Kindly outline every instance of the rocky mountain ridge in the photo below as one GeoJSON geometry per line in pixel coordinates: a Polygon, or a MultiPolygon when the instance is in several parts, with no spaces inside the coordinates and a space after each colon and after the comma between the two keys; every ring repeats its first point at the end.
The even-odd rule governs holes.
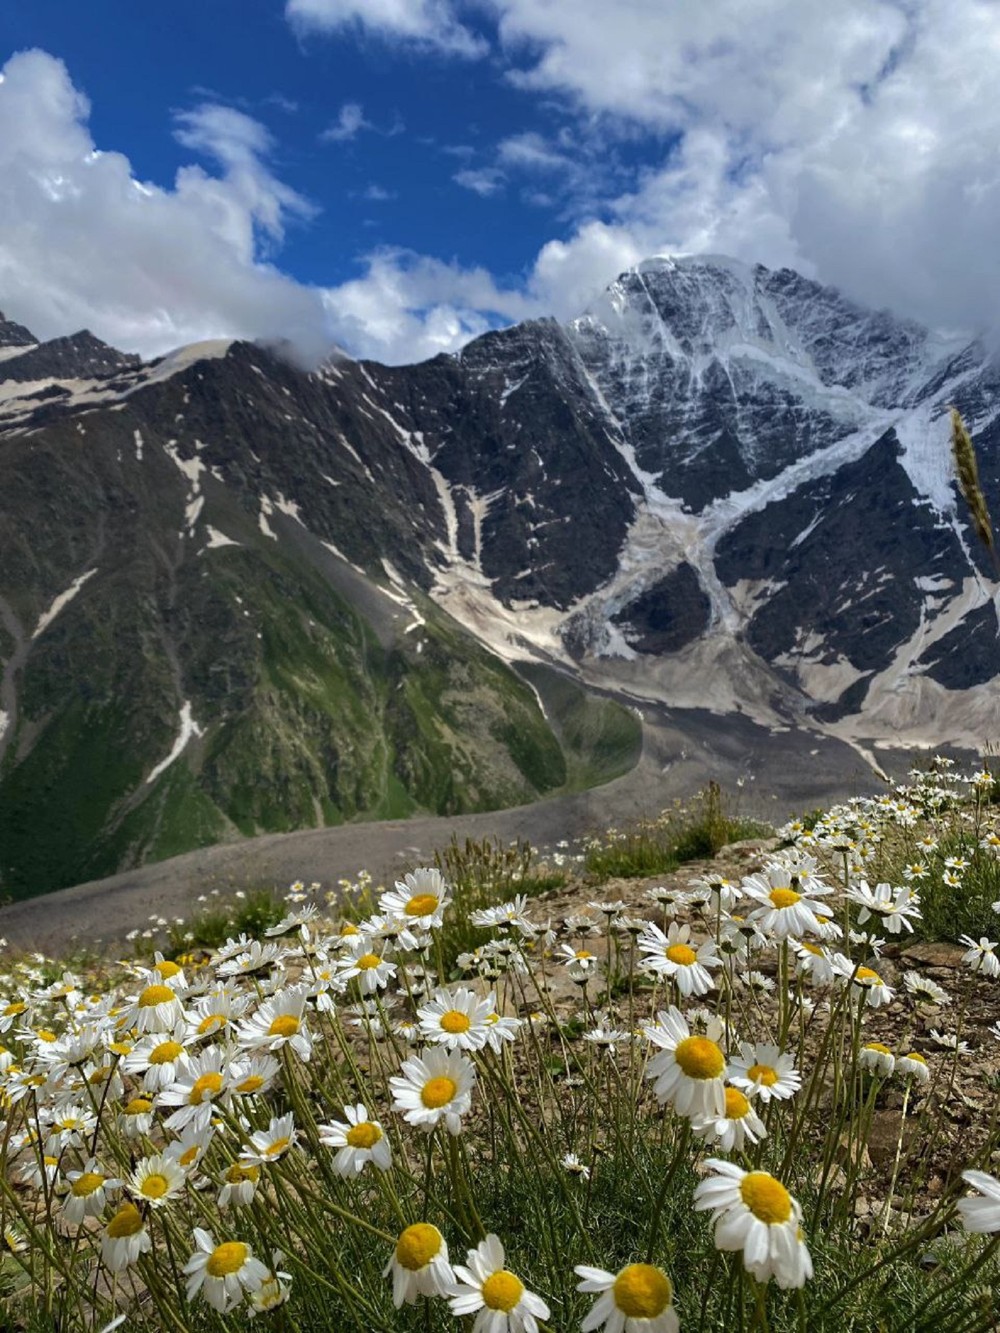
{"type": "Polygon", "coordinates": [[[30,876],[76,879],[222,837],[390,813],[489,808],[622,771],[633,743],[613,705],[564,699],[571,678],[637,704],[740,713],[771,729],[808,728],[852,742],[983,743],[996,731],[1000,653],[996,581],[970,534],[951,479],[946,410],[956,402],[975,435],[987,499],[1000,511],[1000,370],[979,340],[945,337],[851,303],[797,274],[707,257],[650,260],[625,274],[577,321],[534,321],[477,338],[458,354],[397,368],[339,358],[308,374],[265,347],[240,342],[200,344],[145,365],[82,334],[37,346],[27,330],[0,317],[0,874],[21,893],[30,876]],[[28,854],[41,812],[91,782],[54,861],[28,854]],[[508,668],[526,660],[549,670],[549,697],[508,668]]]}

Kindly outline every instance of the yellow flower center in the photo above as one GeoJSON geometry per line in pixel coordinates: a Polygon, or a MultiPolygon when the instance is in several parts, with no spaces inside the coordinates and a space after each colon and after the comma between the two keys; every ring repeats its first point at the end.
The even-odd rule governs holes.
{"type": "Polygon", "coordinates": [[[138,1000],[139,1007],[143,1008],[152,1007],[172,1001],[176,998],[174,993],[169,987],[159,984],[153,984],[146,987],[141,993],[138,1000]]]}
{"type": "Polygon", "coordinates": [[[259,1175],[259,1168],[254,1165],[246,1165],[234,1162],[226,1171],[225,1176],[226,1181],[231,1184],[238,1184],[247,1181],[257,1182],[259,1175]]]}
{"type": "Polygon", "coordinates": [[[129,1054],[132,1049],[131,1043],[126,1041],[115,1042],[110,1044],[108,1049],[113,1053],[119,1056],[124,1056],[129,1054]]]}
{"type": "Polygon", "coordinates": [[[288,1136],[279,1138],[265,1148],[265,1155],[269,1157],[274,1157],[280,1155],[288,1147],[291,1141],[288,1136]]]}
{"type": "Polygon", "coordinates": [[[286,1014],[277,1016],[272,1022],[268,1030],[268,1035],[289,1038],[299,1032],[300,1022],[294,1015],[286,1014]]]}
{"type": "Polygon", "coordinates": [[[11,1017],[19,1015],[25,1011],[27,1007],[25,1003],[18,1002],[14,1002],[7,1005],[3,1011],[3,1017],[11,1017]]]}
{"type": "Polygon", "coordinates": [[[679,943],[669,946],[665,951],[666,958],[677,965],[690,966],[697,961],[697,952],[686,944],[679,943]]]}
{"type": "Polygon", "coordinates": [[[411,897],[406,904],[404,910],[406,915],[413,917],[428,915],[432,914],[438,907],[439,899],[435,894],[419,894],[411,897]]]}
{"type": "Polygon", "coordinates": [[[824,952],[822,947],[808,942],[802,941],[799,945],[807,952],[818,957],[824,957],[824,952]]]}
{"type": "Polygon", "coordinates": [[[766,1087],[772,1087],[779,1079],[779,1074],[773,1067],[762,1064],[755,1064],[748,1069],[747,1078],[766,1087]]]}
{"type": "Polygon", "coordinates": [[[491,1274],[482,1284],[482,1296],[484,1304],[487,1308],[508,1313],[517,1306],[524,1291],[524,1285],[516,1275],[504,1269],[491,1274]]]}
{"type": "Polygon", "coordinates": [[[425,1223],[417,1223],[404,1229],[397,1241],[395,1256],[400,1266],[410,1271],[417,1271],[425,1267],[440,1251],[443,1241],[441,1234],[435,1226],[425,1223]]]}
{"type": "Polygon", "coordinates": [[[38,1029],[35,1034],[38,1039],[43,1042],[48,1043],[56,1042],[58,1039],[56,1034],[46,1029],[38,1029]]]}
{"type": "Polygon", "coordinates": [[[223,1083],[223,1077],[219,1072],[210,1071],[198,1077],[192,1086],[189,1096],[189,1105],[200,1105],[206,1097],[210,1099],[221,1090],[223,1083]]]}
{"type": "Polygon", "coordinates": [[[263,1086],[265,1079],[259,1075],[251,1075],[237,1085],[237,1091],[242,1094],[253,1094],[263,1086]]]}
{"type": "Polygon", "coordinates": [[[729,1119],[740,1119],[746,1116],[750,1109],[749,1099],[738,1089],[728,1086],[725,1090],[725,1116],[729,1119]]]}
{"type": "Polygon", "coordinates": [[[50,1155],[45,1155],[43,1159],[44,1165],[47,1167],[58,1167],[58,1158],[50,1155]]]}
{"type": "Polygon", "coordinates": [[[657,1318],[670,1305],[672,1297],[672,1283],[656,1266],[643,1263],[630,1264],[620,1271],[615,1280],[612,1291],[616,1307],[627,1317],[639,1319],[657,1318]]]}
{"type": "Polygon", "coordinates": [[[76,1197],[86,1197],[92,1194],[104,1184],[105,1176],[95,1172],[84,1172],[71,1184],[71,1193],[76,1197]]]}
{"type": "Polygon", "coordinates": [[[146,1197],[153,1199],[160,1199],[169,1191],[170,1183],[165,1175],[158,1173],[152,1173],[144,1179],[140,1187],[140,1192],[146,1197]]]}
{"type": "Polygon", "coordinates": [[[591,953],[585,950],[580,950],[575,953],[574,957],[579,960],[590,960],[593,956],[591,953]]]}
{"type": "Polygon", "coordinates": [[[168,960],[163,960],[155,966],[154,970],[165,980],[169,979],[178,974],[181,970],[180,966],[175,962],[168,960]]]}
{"type": "Polygon", "coordinates": [[[238,1272],[243,1266],[248,1256],[248,1247],[242,1242],[224,1242],[216,1247],[206,1263],[206,1272],[211,1276],[217,1278],[223,1278],[238,1272]]]}
{"type": "Polygon", "coordinates": [[[694,1079],[712,1079],[721,1078],[725,1065],[724,1056],[719,1046],[708,1038],[693,1036],[680,1041],[675,1050],[676,1062],[687,1076],[694,1079]]]}
{"type": "Polygon", "coordinates": [[[367,970],[378,968],[382,960],[379,956],[373,953],[366,953],[358,958],[357,964],[360,969],[367,970]]]}
{"type": "Polygon", "coordinates": [[[159,1065],[169,1063],[177,1059],[183,1050],[182,1045],[175,1041],[170,1040],[159,1043],[150,1053],[149,1060],[150,1065],[159,1065]]]}
{"type": "Polygon", "coordinates": [[[911,1052],[902,1058],[909,1060],[916,1061],[924,1065],[928,1064],[926,1060],[921,1054],[915,1052],[911,1052]]]}
{"type": "Polygon", "coordinates": [[[111,1238],[120,1238],[134,1235],[142,1229],[143,1222],[138,1210],[132,1203],[125,1203],[118,1211],[108,1224],[107,1235],[111,1238]]]}
{"type": "Polygon", "coordinates": [[[865,1049],[886,1055],[891,1055],[892,1053],[890,1047],[878,1042],[866,1043],[865,1049]]]}
{"type": "Polygon", "coordinates": [[[450,1077],[438,1077],[429,1079],[420,1092],[423,1105],[429,1109],[437,1109],[445,1105],[453,1099],[457,1091],[457,1084],[450,1077]]]}
{"type": "Polygon", "coordinates": [[[215,1013],[207,1016],[201,1020],[197,1028],[198,1035],[205,1035],[224,1025],[227,1021],[225,1015],[219,1013],[215,1013]]]}
{"type": "Polygon", "coordinates": [[[382,1138],[382,1131],[378,1125],[365,1121],[352,1126],[348,1131],[346,1135],[347,1144],[352,1148],[370,1149],[382,1138]]]}
{"type": "Polygon", "coordinates": [[[342,937],[353,936],[360,933],[357,926],[350,922],[344,922],[340,929],[340,934],[342,937]]]}
{"type": "Polygon", "coordinates": [[[769,897],[771,902],[775,908],[780,909],[791,907],[800,901],[802,895],[789,888],[775,888],[770,892],[769,897]]]}
{"type": "Polygon", "coordinates": [[[152,1103],[147,1099],[138,1097],[129,1101],[124,1110],[124,1115],[141,1115],[146,1114],[152,1110],[152,1103]]]}
{"type": "Polygon", "coordinates": [[[866,967],[860,967],[857,971],[855,979],[859,982],[867,984],[881,985],[882,981],[878,973],[871,969],[866,967]]]}
{"type": "Polygon", "coordinates": [[[196,1159],[200,1150],[199,1144],[194,1144],[182,1153],[178,1160],[180,1165],[184,1167],[190,1166],[196,1159]]]}
{"type": "Polygon", "coordinates": [[[449,1034],[460,1034],[468,1031],[471,1026],[471,1021],[467,1015],[457,1010],[450,1010],[443,1014],[440,1020],[440,1027],[449,1034]]]}
{"type": "Polygon", "coordinates": [[[740,1185],[740,1192],[743,1202],[756,1218],[769,1225],[786,1223],[792,1214],[792,1202],[790,1194],[780,1182],[766,1172],[751,1172],[744,1177],[740,1185]]]}

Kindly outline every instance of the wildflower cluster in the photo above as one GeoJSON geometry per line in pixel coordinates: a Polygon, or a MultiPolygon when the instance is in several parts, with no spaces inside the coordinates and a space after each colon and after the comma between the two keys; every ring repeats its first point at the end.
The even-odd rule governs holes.
{"type": "Polygon", "coordinates": [[[367,884],[361,918],[337,921],[316,886],[293,885],[284,917],[259,935],[231,937],[205,961],[157,955],[94,981],[32,961],[8,968],[0,1010],[2,1280],[57,1328],[99,1330],[124,1314],[135,1329],[198,1327],[206,1312],[258,1316],[279,1308],[286,1328],[407,1328],[421,1314],[430,1326],[517,1333],[549,1328],[664,1333],[760,1317],[817,1327],[827,1315],[845,1328],[879,1326],[870,1306],[890,1264],[901,1329],[927,1299],[927,1278],[908,1284],[931,1238],[947,1239],[954,1253],[929,1297],[969,1328],[992,1326],[956,1275],[995,1281],[1000,1184],[991,1168],[1000,1136],[989,1114],[963,1132],[964,1172],[939,1173],[949,1153],[947,1114],[968,1047],[970,1002],[1000,994],[994,944],[968,936],[952,989],[891,961],[892,947],[920,928],[927,877],[879,874],[888,842],[904,829],[909,865],[934,863],[911,846],[933,818],[939,847],[972,833],[976,853],[946,852],[953,862],[997,855],[979,785],[941,784],[936,774],[884,802],[854,803],[784,831],[786,845],[732,878],[708,870],[683,888],[657,884],[581,904],[557,920],[525,892],[485,903],[481,882],[471,901],[437,869],[416,870],[385,892],[367,884]],[[891,1105],[898,1111],[894,1140],[879,1164],[867,1153],[874,1117],[891,1105]],[[955,1010],[954,1032],[928,1027],[955,1010]]]}

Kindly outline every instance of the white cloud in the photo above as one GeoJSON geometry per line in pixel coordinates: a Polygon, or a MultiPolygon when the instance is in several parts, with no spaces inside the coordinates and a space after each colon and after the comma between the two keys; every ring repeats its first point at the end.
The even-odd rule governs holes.
{"type": "MultiPolygon", "coordinates": [[[[990,0],[718,0],[710,5],[665,4],[658,0],[547,0],[491,0],[517,85],[527,90],[560,95],[580,114],[632,123],[662,136],[662,161],[611,208],[622,228],[641,248],[727,251],[755,261],[794,263],[870,304],[885,304],[934,324],[995,325],[1000,304],[1000,257],[996,245],[996,219],[1000,214],[1000,104],[995,93],[1000,57],[1000,6],[990,0]]],[[[567,241],[588,253],[587,237],[567,241]]]]}
{"type": "Polygon", "coordinates": [[[487,53],[487,43],[456,20],[447,0],[287,0],[285,14],[295,27],[304,31],[336,32],[344,29],[356,28],[388,41],[413,42],[448,55],[478,57],[487,53]]]}
{"type": "Polygon", "coordinates": [[[215,336],[284,336],[316,355],[328,342],[319,294],[293,281],[260,259],[261,245],[279,243],[287,220],[309,214],[309,204],[272,174],[266,163],[271,138],[259,123],[229,108],[205,104],[179,117],[177,135],[186,146],[215,160],[221,171],[214,176],[196,164],[181,167],[171,190],[137,180],[126,156],[96,149],[88,129],[89,103],[74,86],[63,63],[40,50],[17,53],[3,67],[0,95],[0,288],[6,312],[46,338],[86,326],[114,345],[152,355],[187,342],[215,336]]]}
{"type": "Polygon", "coordinates": [[[362,129],[372,129],[371,124],[365,119],[362,106],[358,103],[348,102],[341,107],[337,120],[320,134],[321,141],[330,142],[344,142],[353,140],[362,129]]]}
{"type": "Polygon", "coordinates": [[[464,169],[456,173],[452,178],[460,186],[473,192],[484,198],[493,196],[503,189],[505,182],[505,178],[502,172],[494,167],[464,169]]]}

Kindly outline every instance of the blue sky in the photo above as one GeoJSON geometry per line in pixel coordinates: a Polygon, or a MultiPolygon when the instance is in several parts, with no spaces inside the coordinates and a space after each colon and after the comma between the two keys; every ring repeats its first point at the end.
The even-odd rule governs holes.
{"type": "Polygon", "coordinates": [[[773,265],[792,264],[859,297],[942,325],[984,325],[997,307],[1000,117],[993,94],[1000,57],[1000,7],[977,0],[721,0],[708,7],[651,0],[354,0],[176,0],[168,7],[99,0],[33,0],[0,9],[0,306],[47,337],[86,324],[111,341],[151,354],[206,336],[292,336],[313,356],[334,340],[354,353],[399,361],[454,349],[485,328],[528,315],[574,315],[623,268],[652,252],[714,250],[773,265]]]}

